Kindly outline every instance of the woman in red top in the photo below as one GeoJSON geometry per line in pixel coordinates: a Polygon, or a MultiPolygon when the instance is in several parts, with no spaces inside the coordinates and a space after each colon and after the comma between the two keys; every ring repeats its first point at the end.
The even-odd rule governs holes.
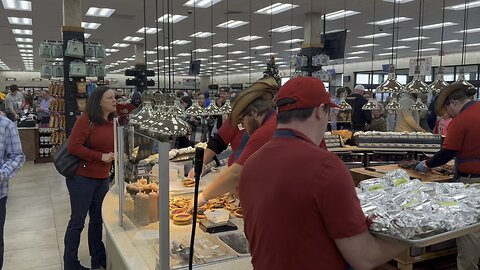
{"type": "Polygon", "coordinates": [[[114,135],[113,120],[116,110],[115,92],[107,86],[100,86],[94,90],[88,101],[85,113],[77,119],[72,131],[68,148],[69,153],[78,157],[82,160],[75,176],[66,180],[70,196],[71,216],[66,232],[64,242],[65,246],[64,259],[65,270],[91,269],[81,266],[78,257],[78,251],[81,233],[83,229],[87,212],[90,218],[88,232],[88,242],[92,269],[106,269],[106,260],[105,249],[102,239],[102,218],[101,209],[103,200],[108,190],[109,184],[108,178],[111,164],[114,159],[114,135]]]}

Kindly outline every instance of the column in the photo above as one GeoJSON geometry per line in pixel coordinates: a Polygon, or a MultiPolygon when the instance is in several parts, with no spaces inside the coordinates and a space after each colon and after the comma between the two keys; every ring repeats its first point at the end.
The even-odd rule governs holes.
{"type": "Polygon", "coordinates": [[[300,53],[308,57],[308,67],[302,67],[302,71],[307,71],[309,76],[312,76],[312,73],[322,68],[317,66],[312,66],[312,57],[323,52],[323,46],[321,42],[321,34],[323,31],[323,27],[322,14],[313,12],[305,14],[304,35],[304,42],[301,49],[300,53]]]}
{"type": "Polygon", "coordinates": [[[205,91],[209,91],[209,88],[208,88],[211,82],[211,77],[207,75],[208,76],[201,76],[200,79],[200,91],[204,92],[205,91]]]}

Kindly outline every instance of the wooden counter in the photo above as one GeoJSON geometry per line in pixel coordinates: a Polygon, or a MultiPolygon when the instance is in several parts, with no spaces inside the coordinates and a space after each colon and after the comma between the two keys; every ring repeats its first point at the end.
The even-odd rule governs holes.
{"type": "MultiPolygon", "coordinates": [[[[356,186],[359,182],[368,179],[375,178],[379,178],[383,176],[387,172],[398,169],[402,169],[396,164],[389,165],[377,166],[371,167],[377,171],[371,171],[364,168],[354,168],[350,170],[356,186]]],[[[433,172],[431,173],[423,173],[415,171],[416,170],[403,169],[408,173],[410,177],[420,179],[421,181],[432,182],[447,182],[452,181],[454,175],[449,175],[447,176],[433,172]]]]}
{"type": "Polygon", "coordinates": [[[26,156],[26,161],[32,161],[36,159],[37,158],[38,144],[39,141],[38,128],[34,127],[19,127],[18,129],[19,135],[21,142],[23,151],[26,156]]]}

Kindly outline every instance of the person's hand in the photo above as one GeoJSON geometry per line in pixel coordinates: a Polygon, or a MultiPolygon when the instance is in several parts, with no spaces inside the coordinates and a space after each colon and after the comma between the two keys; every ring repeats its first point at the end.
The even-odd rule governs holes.
{"type": "Polygon", "coordinates": [[[113,161],[114,159],[114,153],[113,153],[109,152],[111,153],[106,153],[102,154],[101,160],[106,163],[109,163],[113,161]]]}
{"type": "MultiPolygon", "coordinates": [[[[197,198],[198,202],[197,209],[203,206],[207,203],[207,201],[203,195],[203,193],[200,193],[197,198]]],[[[187,213],[193,213],[194,205],[194,203],[193,199],[190,203],[190,205],[188,207],[187,213]]]]}
{"type": "MultiPolygon", "coordinates": [[[[188,178],[193,179],[194,179],[195,175],[195,169],[193,166],[192,168],[189,172],[187,176],[188,178]]],[[[202,178],[205,174],[205,164],[202,164],[202,171],[201,176],[202,178]]]]}
{"type": "Polygon", "coordinates": [[[431,169],[426,165],[426,161],[424,161],[420,162],[416,167],[415,170],[421,172],[425,173],[429,171],[431,169]]]}

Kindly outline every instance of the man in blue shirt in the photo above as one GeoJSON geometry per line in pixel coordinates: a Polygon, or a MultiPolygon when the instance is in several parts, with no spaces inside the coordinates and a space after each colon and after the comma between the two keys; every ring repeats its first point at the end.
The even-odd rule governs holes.
{"type": "Polygon", "coordinates": [[[2,114],[0,114],[0,270],[3,266],[4,242],[3,238],[6,213],[6,205],[9,183],[9,182],[21,168],[25,161],[25,156],[23,152],[17,128],[15,124],[2,114]]]}

